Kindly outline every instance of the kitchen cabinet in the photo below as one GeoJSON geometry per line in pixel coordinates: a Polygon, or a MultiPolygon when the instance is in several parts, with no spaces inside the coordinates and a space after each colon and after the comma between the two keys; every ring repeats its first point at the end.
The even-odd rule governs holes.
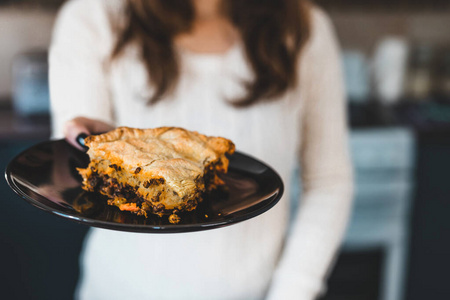
{"type": "MultiPolygon", "coordinates": [[[[2,208],[0,212],[1,225],[0,230],[0,255],[2,259],[2,278],[0,282],[0,290],[2,290],[2,299],[72,299],[75,286],[79,274],[78,259],[83,239],[88,227],[67,221],[35,208],[17,196],[9,187],[4,178],[0,182],[0,201],[2,208]]],[[[4,107],[0,112],[0,170],[4,171],[9,161],[21,151],[37,143],[48,139],[50,134],[48,117],[42,117],[32,120],[25,120],[14,115],[10,109],[4,107]]]]}
{"type": "Polygon", "coordinates": [[[406,300],[435,299],[450,299],[450,286],[448,282],[448,272],[450,268],[450,185],[450,130],[444,130],[432,131],[417,131],[417,157],[416,190],[412,214],[410,245],[410,253],[408,261],[408,274],[406,300]]]}

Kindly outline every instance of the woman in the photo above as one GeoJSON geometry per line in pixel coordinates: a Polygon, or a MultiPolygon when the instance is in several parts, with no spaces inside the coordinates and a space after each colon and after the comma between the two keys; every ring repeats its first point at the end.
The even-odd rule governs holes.
{"type": "Polygon", "coordinates": [[[104,131],[115,126],[145,127],[176,126],[234,140],[238,150],[251,154],[273,166],[282,176],[286,189],[284,198],[270,211],[246,222],[220,229],[196,233],[163,235],[139,234],[93,229],[88,233],[82,258],[82,275],[77,296],[84,299],[315,299],[322,290],[325,276],[342,237],[350,208],[352,188],[351,171],[346,144],[345,108],[339,63],[339,54],[330,22],[323,12],[305,2],[296,0],[246,0],[72,0],[64,7],[58,18],[50,58],[50,75],[54,137],[64,136],[74,145],[77,134],[104,131]],[[302,170],[303,194],[294,222],[287,235],[289,210],[290,178],[299,156],[302,170]]]}

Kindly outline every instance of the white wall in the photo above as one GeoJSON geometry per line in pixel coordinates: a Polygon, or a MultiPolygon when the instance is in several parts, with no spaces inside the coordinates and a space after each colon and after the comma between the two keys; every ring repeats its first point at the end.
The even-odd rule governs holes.
{"type": "Polygon", "coordinates": [[[11,65],[15,55],[35,49],[48,49],[51,39],[51,34],[56,12],[50,11],[33,9],[1,8],[0,11],[0,98],[4,98],[11,95],[11,65]]]}

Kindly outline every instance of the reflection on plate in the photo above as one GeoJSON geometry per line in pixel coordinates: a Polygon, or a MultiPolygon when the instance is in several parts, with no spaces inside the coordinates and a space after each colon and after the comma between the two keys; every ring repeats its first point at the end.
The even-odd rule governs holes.
{"type": "Polygon", "coordinates": [[[150,216],[147,218],[121,211],[116,207],[107,205],[104,196],[87,192],[81,189],[81,178],[76,170],[77,167],[86,167],[89,162],[88,156],[72,147],[63,140],[58,140],[41,143],[26,150],[13,159],[9,164],[6,170],[6,179],[11,188],[21,197],[36,207],[57,215],[86,225],[122,231],[158,233],[184,232],[204,230],[231,225],[251,218],[263,213],[273,207],[279,200],[283,192],[283,184],[278,174],[265,164],[247,155],[237,152],[230,157],[229,172],[222,177],[226,183],[226,191],[216,191],[211,194],[193,211],[180,214],[181,222],[177,224],[170,224],[167,217],[150,216]]]}

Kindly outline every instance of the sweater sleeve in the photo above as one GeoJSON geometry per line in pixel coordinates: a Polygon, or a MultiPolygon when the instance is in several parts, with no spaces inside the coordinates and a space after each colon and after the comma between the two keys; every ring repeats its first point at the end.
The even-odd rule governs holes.
{"type": "Polygon", "coordinates": [[[106,75],[106,70],[112,43],[112,35],[108,26],[108,18],[103,1],[81,0],[73,0],[66,3],[59,13],[54,29],[49,59],[50,68],[49,73],[52,122],[52,134],[54,138],[61,138],[63,134],[63,127],[65,122],[75,117],[82,116],[97,119],[109,123],[113,121],[111,101],[110,100],[106,75]]]}
{"type": "Polygon", "coordinates": [[[315,9],[312,12],[312,36],[303,53],[301,62],[300,85],[304,107],[302,118],[302,143],[300,156],[302,175],[303,193],[300,205],[284,251],[274,276],[268,299],[272,300],[285,299],[296,299],[305,300],[314,299],[319,296],[324,287],[325,278],[344,234],[351,207],[353,191],[352,170],[348,150],[348,142],[345,112],[345,98],[342,79],[338,46],[328,17],[321,10],[315,9]]]}

